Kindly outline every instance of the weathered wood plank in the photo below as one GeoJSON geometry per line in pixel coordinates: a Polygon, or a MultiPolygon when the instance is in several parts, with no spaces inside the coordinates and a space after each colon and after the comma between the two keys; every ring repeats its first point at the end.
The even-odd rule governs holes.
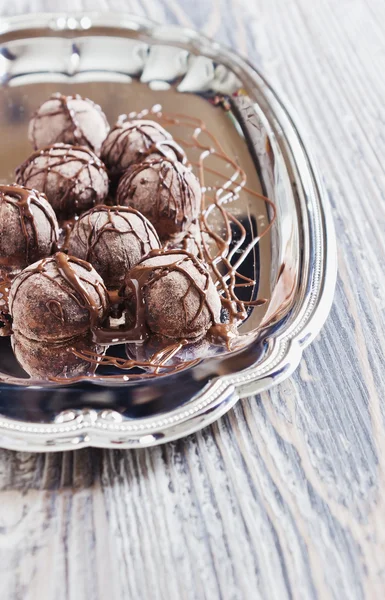
{"type": "MultiPolygon", "coordinates": [[[[383,110],[385,53],[384,39],[385,5],[381,0],[292,0],[224,0],[220,2],[197,0],[68,0],[67,10],[125,10],[197,28],[240,51],[261,67],[273,85],[291,101],[303,123],[327,185],[337,228],[340,271],[333,313],[318,340],[306,352],[300,369],[291,379],[269,393],[243,402],[220,422],[198,434],[164,447],[134,452],[88,450],[64,455],[33,455],[0,451],[0,597],[8,599],[148,598],[191,599],[382,598],[385,592],[384,557],[385,483],[384,378],[385,322],[384,240],[385,222],[385,135],[383,110]]],[[[0,15],[57,9],[57,3],[47,0],[0,1],[0,15]]]]}

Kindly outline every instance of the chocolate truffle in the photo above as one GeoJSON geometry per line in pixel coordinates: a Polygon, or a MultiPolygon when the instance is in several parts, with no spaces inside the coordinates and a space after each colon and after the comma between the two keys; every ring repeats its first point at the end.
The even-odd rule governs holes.
{"type": "Polygon", "coordinates": [[[150,257],[143,260],[127,274],[125,291],[128,298],[133,298],[135,286],[132,282],[137,281],[139,285],[140,294],[134,301],[141,314],[137,314],[137,320],[144,319],[148,327],[153,333],[172,338],[180,338],[193,339],[203,336],[212,325],[220,322],[221,301],[207,268],[201,261],[191,254],[181,251],[155,251],[150,253],[150,257]]]}
{"type": "MultiPolygon", "coordinates": [[[[160,152],[174,160],[178,157],[174,149],[177,145],[173,142],[172,137],[164,128],[155,121],[147,120],[126,120],[124,115],[118,119],[115,126],[111,131],[103,144],[101,152],[101,156],[111,176],[118,176],[131,165],[151,154],[160,152]]],[[[181,152],[183,151],[178,147],[181,152]]]]}
{"type": "Polygon", "coordinates": [[[101,278],[89,263],[60,252],[53,256],[42,260],[28,267],[17,276],[12,282],[9,298],[9,311],[13,320],[13,331],[17,334],[21,334],[33,340],[42,341],[58,341],[67,339],[84,333],[100,324],[106,316],[109,304],[107,291],[101,278]]]}
{"type": "Polygon", "coordinates": [[[121,178],[117,192],[117,204],[125,206],[132,206],[141,212],[152,222],[158,233],[161,240],[166,241],[171,238],[183,237],[184,233],[190,228],[191,224],[197,221],[200,209],[201,199],[201,189],[199,181],[191,170],[180,162],[176,162],[166,159],[155,159],[131,166],[121,178]]]}
{"type": "Polygon", "coordinates": [[[18,183],[32,187],[44,192],[59,218],[68,219],[90,208],[96,204],[102,204],[108,192],[108,174],[101,160],[86,147],[74,146],[63,144],[53,144],[35,152],[16,170],[16,174],[18,183]]]}
{"type": "Polygon", "coordinates": [[[50,343],[31,340],[20,334],[16,334],[11,337],[11,344],[16,358],[20,365],[31,377],[41,379],[68,379],[94,373],[96,365],[81,357],[74,353],[92,352],[99,355],[105,351],[105,347],[100,346],[94,343],[90,335],[83,336],[67,341],[60,343],[50,343]]]}
{"type": "Polygon", "coordinates": [[[41,105],[32,118],[29,125],[29,138],[35,149],[41,148],[59,142],[89,147],[95,154],[100,155],[101,146],[110,129],[105,115],[99,106],[87,98],[83,98],[79,95],[66,96],[59,93],[53,95],[41,105]]]}
{"type": "Polygon", "coordinates": [[[141,213],[130,207],[118,207],[98,206],[82,215],[75,225],[70,235],[68,249],[70,255],[73,255],[90,262],[103,279],[106,286],[111,289],[120,288],[127,271],[138,263],[150,250],[160,248],[160,242],[157,234],[153,226],[141,213]]]}
{"type": "Polygon", "coordinates": [[[33,262],[50,255],[54,250],[54,246],[58,238],[58,223],[54,212],[45,195],[37,191],[16,184],[12,185],[0,185],[0,270],[12,274],[17,273],[33,262]]]}

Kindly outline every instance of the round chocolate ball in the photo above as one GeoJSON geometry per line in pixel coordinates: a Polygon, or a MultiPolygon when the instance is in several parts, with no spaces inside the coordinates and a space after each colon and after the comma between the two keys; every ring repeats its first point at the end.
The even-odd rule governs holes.
{"type": "Polygon", "coordinates": [[[100,107],[88,98],[84,98],[79,95],[66,96],[59,93],[53,95],[41,105],[32,118],[29,125],[29,138],[35,149],[41,148],[59,142],[89,147],[95,154],[100,155],[101,146],[107,135],[110,128],[105,115],[100,107]]]}
{"type": "Polygon", "coordinates": [[[160,242],[157,234],[152,224],[139,212],[129,207],[105,206],[98,206],[82,215],[75,225],[70,235],[68,249],[69,254],[88,261],[102,277],[107,288],[112,289],[119,288],[123,282],[126,272],[135,265],[151,250],[160,248],[160,242]]]}
{"type": "Polygon", "coordinates": [[[121,178],[117,192],[117,204],[124,206],[132,206],[144,214],[155,227],[162,241],[166,241],[172,238],[182,237],[194,222],[198,220],[201,202],[201,189],[199,181],[192,171],[182,163],[160,158],[160,159],[148,160],[130,167],[121,178]]]}
{"type": "Polygon", "coordinates": [[[58,341],[68,339],[80,335],[101,324],[106,316],[109,305],[108,293],[101,278],[89,263],[60,252],[50,257],[42,260],[28,267],[15,278],[12,283],[9,298],[9,311],[13,320],[13,331],[17,334],[21,334],[30,339],[40,341],[58,341]]]}
{"type": "Polygon", "coordinates": [[[157,255],[155,250],[148,258],[144,259],[127,273],[125,290],[128,298],[134,299],[136,309],[143,312],[142,316],[151,332],[167,337],[179,339],[183,338],[190,339],[202,337],[213,324],[220,323],[221,301],[207,268],[202,262],[190,253],[181,251],[161,251],[157,255]],[[133,281],[137,281],[140,289],[140,297],[135,298],[133,281]]]}
{"type": "Polygon", "coordinates": [[[102,146],[101,155],[102,159],[106,165],[111,176],[118,176],[131,165],[149,155],[154,153],[158,155],[159,151],[172,159],[177,159],[177,154],[174,150],[172,136],[160,125],[157,122],[149,120],[125,120],[124,116],[118,120],[115,126],[110,132],[102,146]]]}
{"type": "Polygon", "coordinates": [[[108,176],[105,167],[101,161],[92,151],[85,147],[62,144],[53,144],[33,153],[16,171],[17,183],[35,188],[44,193],[60,219],[68,219],[87,210],[96,204],[103,203],[108,193],[108,176]]]}
{"type": "Polygon", "coordinates": [[[45,195],[37,191],[15,184],[11,185],[0,185],[0,270],[12,274],[17,273],[33,262],[50,255],[54,250],[55,243],[57,242],[59,230],[56,216],[45,195]]]}
{"type": "Polygon", "coordinates": [[[31,340],[19,333],[11,336],[11,344],[16,358],[20,365],[31,377],[46,380],[65,379],[69,379],[85,375],[89,375],[93,374],[97,365],[91,361],[86,359],[86,355],[80,356],[77,353],[81,354],[90,352],[96,355],[104,354],[105,348],[94,343],[90,335],[83,336],[61,343],[50,343],[31,340]]]}

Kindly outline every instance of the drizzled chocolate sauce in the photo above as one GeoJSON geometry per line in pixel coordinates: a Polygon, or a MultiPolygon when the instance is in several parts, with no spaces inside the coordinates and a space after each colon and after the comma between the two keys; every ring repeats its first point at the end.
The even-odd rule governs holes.
{"type": "MultiPolygon", "coordinates": [[[[111,366],[123,371],[130,371],[137,368],[145,369],[145,372],[137,373],[131,373],[128,375],[121,375],[122,381],[130,381],[148,379],[154,377],[154,375],[158,377],[173,373],[173,374],[200,363],[200,359],[185,361],[179,364],[167,365],[167,362],[171,360],[184,346],[188,344],[188,340],[178,340],[153,354],[149,360],[127,359],[105,355],[99,355],[87,350],[79,351],[74,347],[72,351],[77,357],[90,363],[96,367],[101,366],[111,366]]],[[[55,378],[55,382],[64,383],[63,379],[55,378]]],[[[117,379],[117,375],[112,375],[105,378],[117,379]]]]}
{"type": "Polygon", "coordinates": [[[59,240],[57,246],[57,250],[67,252],[68,248],[69,239],[72,231],[76,223],[80,219],[79,215],[76,215],[69,219],[61,219],[59,222],[59,240]]]}

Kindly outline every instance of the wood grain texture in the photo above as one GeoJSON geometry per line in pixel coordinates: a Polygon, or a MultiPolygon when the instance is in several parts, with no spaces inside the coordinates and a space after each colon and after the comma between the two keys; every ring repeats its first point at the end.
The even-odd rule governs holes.
{"type": "MultiPolygon", "coordinates": [[[[385,160],[384,96],[385,92],[385,2],[379,0],[67,0],[67,10],[127,10],[159,20],[190,25],[237,49],[259,66],[280,93],[291,101],[305,127],[330,195],[338,237],[339,276],[333,312],[317,341],[306,351],[298,373],[276,389],[241,403],[217,424],[187,439],[158,448],[133,452],[84,450],[72,454],[36,455],[0,451],[0,597],[5,600],[87,599],[220,599],[382,599],[385,594],[385,280],[385,160]]],[[[1,0],[0,15],[57,9],[57,2],[46,0],[1,0]]]]}

